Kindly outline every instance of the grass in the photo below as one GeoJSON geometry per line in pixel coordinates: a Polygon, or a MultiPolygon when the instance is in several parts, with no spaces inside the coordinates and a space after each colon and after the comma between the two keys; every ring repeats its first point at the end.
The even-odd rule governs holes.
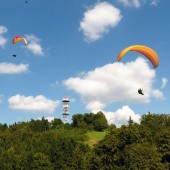
{"type": "Polygon", "coordinates": [[[89,131],[85,134],[88,136],[88,139],[85,143],[89,144],[92,148],[96,143],[97,143],[104,138],[107,132],[107,131],[100,132],[94,131],[89,131]]]}

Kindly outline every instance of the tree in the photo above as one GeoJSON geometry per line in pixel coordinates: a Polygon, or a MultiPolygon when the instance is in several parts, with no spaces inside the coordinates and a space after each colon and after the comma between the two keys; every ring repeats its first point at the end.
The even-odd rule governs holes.
{"type": "Polygon", "coordinates": [[[94,153],[89,159],[89,164],[90,170],[96,169],[103,169],[107,170],[114,169],[116,170],[122,168],[123,164],[122,165],[121,159],[122,153],[120,149],[121,143],[120,139],[117,137],[118,133],[117,129],[116,129],[111,132],[113,133],[108,134],[103,140],[99,141],[99,143],[95,145],[94,149],[94,153]]]}
{"type": "Polygon", "coordinates": [[[94,123],[95,115],[92,113],[88,114],[87,112],[85,115],[84,113],[84,121],[88,130],[93,130],[94,128],[94,123]]]}
{"type": "Polygon", "coordinates": [[[9,170],[16,169],[16,159],[14,147],[11,147],[7,150],[5,150],[1,151],[0,158],[0,169],[5,170],[9,170]]]}
{"type": "Polygon", "coordinates": [[[162,162],[166,164],[167,164],[167,167],[168,165],[170,169],[170,129],[163,129],[157,133],[155,139],[158,150],[160,152],[162,156],[162,162]]]}
{"type": "Polygon", "coordinates": [[[77,114],[75,115],[72,116],[73,123],[72,121],[72,126],[78,128],[86,128],[86,124],[84,120],[84,115],[80,114],[77,114]]]}
{"type": "Polygon", "coordinates": [[[170,127],[170,115],[162,114],[151,114],[150,112],[147,114],[142,116],[141,121],[141,125],[146,126],[151,130],[154,135],[157,131],[158,131],[166,127],[170,127]]]}
{"type": "Polygon", "coordinates": [[[0,131],[6,131],[4,130],[8,129],[8,125],[5,123],[6,124],[1,124],[0,122],[0,131]]]}
{"type": "Polygon", "coordinates": [[[58,127],[58,126],[63,124],[62,120],[60,119],[54,118],[54,121],[53,119],[51,123],[52,129],[54,129],[58,127]]]}
{"type": "Polygon", "coordinates": [[[94,130],[98,131],[102,131],[106,129],[107,127],[108,129],[108,126],[106,118],[102,112],[98,112],[97,114],[94,114],[94,130]]]}
{"type": "Polygon", "coordinates": [[[42,116],[42,120],[37,120],[31,119],[31,122],[30,120],[29,125],[32,131],[35,132],[44,132],[49,130],[50,125],[48,121],[48,120],[43,117],[42,116]]]}
{"type": "Polygon", "coordinates": [[[131,117],[132,116],[129,116],[128,125],[130,126],[134,124],[134,122],[131,117]]]}
{"type": "Polygon", "coordinates": [[[158,152],[156,147],[155,146],[148,143],[142,143],[140,144],[133,144],[129,146],[125,149],[125,165],[126,169],[138,169],[159,170],[163,170],[164,168],[163,164],[161,162],[161,156],[158,152]]]}
{"type": "Polygon", "coordinates": [[[33,162],[31,164],[31,170],[54,170],[54,169],[51,163],[48,158],[48,156],[44,154],[39,152],[40,153],[35,153],[33,157],[33,162]]]}

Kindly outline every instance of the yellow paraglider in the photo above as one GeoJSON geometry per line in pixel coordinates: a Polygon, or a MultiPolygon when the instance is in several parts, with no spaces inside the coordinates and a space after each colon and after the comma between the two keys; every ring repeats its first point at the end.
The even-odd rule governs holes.
{"type": "MultiPolygon", "coordinates": [[[[12,41],[13,44],[15,44],[20,41],[23,41],[24,44],[27,45],[27,41],[24,37],[20,36],[15,36],[12,41]]],[[[11,56],[15,57],[18,55],[14,54],[11,56]]]]}
{"type": "Polygon", "coordinates": [[[152,64],[154,68],[158,67],[159,63],[159,58],[156,52],[150,48],[146,46],[140,45],[132,45],[134,46],[130,46],[122,50],[119,54],[117,58],[117,59],[119,62],[128,51],[135,51],[140,53],[147,57],[152,64]]]}
{"type": "Polygon", "coordinates": [[[14,37],[12,42],[13,44],[17,43],[17,42],[22,40],[23,41],[25,45],[27,45],[27,41],[24,37],[20,36],[15,36],[17,37],[14,37]]]}

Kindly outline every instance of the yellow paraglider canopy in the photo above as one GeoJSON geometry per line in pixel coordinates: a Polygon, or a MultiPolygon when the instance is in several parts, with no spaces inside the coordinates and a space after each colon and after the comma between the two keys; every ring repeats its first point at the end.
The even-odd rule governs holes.
{"type": "Polygon", "coordinates": [[[27,45],[27,41],[24,37],[20,36],[17,36],[13,38],[12,43],[15,44],[20,41],[22,40],[23,41],[25,45],[27,45]]]}
{"type": "Polygon", "coordinates": [[[138,52],[142,54],[149,59],[149,60],[152,64],[154,68],[157,68],[159,64],[159,58],[156,52],[152,49],[146,46],[140,45],[134,45],[130,46],[122,50],[119,54],[117,58],[117,59],[119,62],[128,51],[134,51],[138,52]]]}

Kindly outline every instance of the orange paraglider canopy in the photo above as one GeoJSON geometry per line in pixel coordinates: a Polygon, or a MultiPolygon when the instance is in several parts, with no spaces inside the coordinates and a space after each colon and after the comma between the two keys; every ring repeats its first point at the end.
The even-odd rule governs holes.
{"type": "Polygon", "coordinates": [[[157,68],[159,64],[159,58],[156,52],[152,49],[146,46],[140,45],[134,45],[130,46],[122,50],[119,54],[117,58],[117,59],[119,62],[128,51],[134,51],[138,52],[142,54],[149,59],[149,60],[152,64],[154,68],[157,68]]]}
{"type": "Polygon", "coordinates": [[[27,42],[27,41],[24,37],[20,36],[17,36],[13,38],[12,43],[14,44],[22,40],[26,46],[27,42]]]}

